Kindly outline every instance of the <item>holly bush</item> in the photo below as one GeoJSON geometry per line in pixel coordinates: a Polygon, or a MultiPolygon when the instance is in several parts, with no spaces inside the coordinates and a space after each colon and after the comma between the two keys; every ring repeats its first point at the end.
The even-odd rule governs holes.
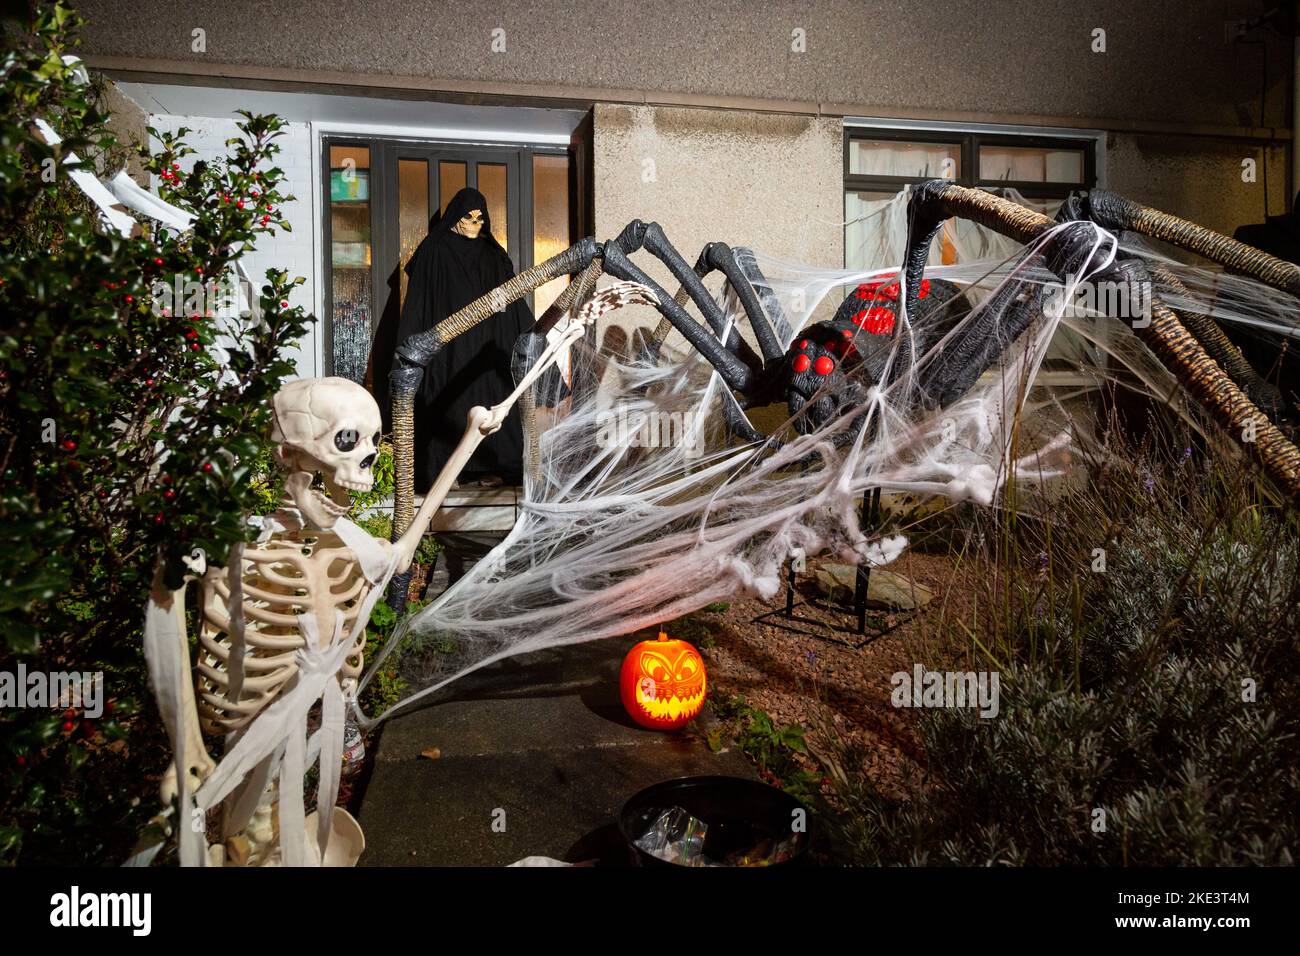
{"type": "Polygon", "coordinates": [[[156,568],[170,587],[181,586],[185,557],[200,549],[209,563],[223,564],[231,545],[251,535],[245,516],[262,509],[251,475],[270,450],[270,400],[294,367],[285,354],[313,319],[287,301],[299,279],[274,270],[246,298],[260,306],[258,319],[221,305],[222,282],[260,237],[290,226],[284,219],[283,171],[274,165],[281,119],[245,113],[222,161],[192,161],[185,134],[150,131],[156,145],[135,144],[164,199],[195,217],[188,231],[142,219],[129,237],[108,229],[68,175],[78,168],[108,175],[124,147],[109,130],[92,88],[62,57],[75,47],[79,18],[64,5],[39,8],[30,24],[5,27],[0,68],[0,276],[0,505],[0,671],[103,671],[113,713],[93,722],[74,712],[22,707],[0,711],[0,862],[121,862],[142,822],[156,812],[156,779],[166,763],[167,743],[150,705],[141,645],[143,611],[156,568]],[[63,138],[48,146],[33,126],[43,117],[63,138]]]}

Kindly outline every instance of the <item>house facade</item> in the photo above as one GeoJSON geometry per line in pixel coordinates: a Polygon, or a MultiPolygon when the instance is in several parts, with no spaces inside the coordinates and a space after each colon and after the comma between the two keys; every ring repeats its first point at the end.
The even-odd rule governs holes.
{"type": "MultiPolygon", "coordinates": [[[[255,277],[272,265],[308,278],[295,295],[321,320],[296,355],[300,374],[364,378],[373,331],[401,306],[403,265],[443,200],[463,185],[476,185],[489,199],[494,230],[521,269],[585,235],[612,239],[631,219],[657,220],[689,261],[710,240],[750,246],[777,258],[828,267],[883,265],[873,214],[910,182],[939,176],[1000,191],[1049,212],[1072,189],[1100,186],[1226,232],[1291,208],[1295,52],[1285,24],[1258,21],[1263,6],[1254,0],[1040,3],[740,2],[537,0],[515,4],[308,2],[276,5],[240,0],[214,8],[189,0],[82,0],[84,59],[116,82],[116,121],[130,129],[187,127],[200,154],[221,152],[239,109],[277,113],[289,121],[280,162],[296,200],[286,212],[293,229],[259,245],[249,269],[255,277]]],[[[645,256],[646,270],[668,284],[668,272],[645,256]]],[[[535,308],[559,290],[539,290],[535,308]]]]}

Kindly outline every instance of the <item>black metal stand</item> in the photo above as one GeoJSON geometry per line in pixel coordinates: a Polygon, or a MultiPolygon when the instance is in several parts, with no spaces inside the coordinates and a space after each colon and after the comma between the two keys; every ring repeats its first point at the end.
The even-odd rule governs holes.
{"type": "MultiPolygon", "coordinates": [[[[871,565],[865,559],[856,566],[853,609],[856,618],[856,627],[838,627],[813,618],[795,615],[795,608],[803,606],[831,613],[843,613],[843,609],[826,602],[811,600],[796,601],[796,586],[797,574],[793,559],[787,563],[785,606],[782,611],[772,611],[756,617],[754,621],[855,649],[861,648],[890,632],[901,624],[915,616],[915,611],[891,615],[893,622],[885,627],[867,628],[867,610],[871,565]],[[832,635],[836,632],[855,634],[860,640],[845,640],[832,635]],[[796,627],[795,622],[811,627],[796,627]]],[[[864,533],[879,530],[881,492],[878,487],[864,492],[862,506],[864,533]]]]}

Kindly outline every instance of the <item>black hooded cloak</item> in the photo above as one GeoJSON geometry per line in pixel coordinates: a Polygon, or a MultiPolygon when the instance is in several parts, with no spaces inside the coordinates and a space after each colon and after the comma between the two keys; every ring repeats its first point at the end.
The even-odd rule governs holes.
{"type": "MultiPolygon", "coordinates": [[[[446,344],[427,365],[415,403],[415,466],[417,491],[427,490],[464,434],[469,410],[477,404],[489,408],[505,399],[514,388],[510,359],[515,340],[534,324],[525,300],[518,300],[446,344]]],[[[515,275],[510,257],[492,235],[487,201],[475,188],[460,189],[433,223],[430,231],[404,267],[410,279],[396,334],[398,343],[427,330],[515,275]],[[452,230],[458,221],[474,209],[483,211],[484,222],[478,238],[469,239],[452,230]]],[[[508,485],[522,482],[523,436],[518,406],[512,409],[499,430],[484,440],[462,472],[464,480],[499,475],[508,485]]]]}

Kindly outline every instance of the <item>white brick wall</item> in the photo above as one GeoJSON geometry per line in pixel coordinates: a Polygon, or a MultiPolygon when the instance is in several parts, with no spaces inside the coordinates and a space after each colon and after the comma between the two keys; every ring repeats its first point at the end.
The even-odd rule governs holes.
{"type": "MultiPolygon", "coordinates": [[[[291,276],[303,276],[308,280],[294,291],[290,301],[312,313],[317,312],[320,257],[315,242],[313,198],[316,187],[312,179],[313,152],[311,127],[305,123],[289,123],[277,141],[282,151],[275,157],[275,164],[285,171],[285,180],[280,191],[296,198],[281,209],[291,226],[290,233],[278,230],[272,235],[263,237],[256,249],[244,262],[247,272],[259,289],[269,268],[286,269],[291,276]]],[[[189,129],[184,141],[197,151],[181,164],[185,167],[202,158],[207,160],[227,156],[225,140],[239,135],[234,119],[150,114],[149,123],[158,130],[173,132],[182,126],[189,129]]],[[[320,350],[323,339],[319,327],[314,325],[290,354],[302,378],[322,375],[320,350]]]]}

